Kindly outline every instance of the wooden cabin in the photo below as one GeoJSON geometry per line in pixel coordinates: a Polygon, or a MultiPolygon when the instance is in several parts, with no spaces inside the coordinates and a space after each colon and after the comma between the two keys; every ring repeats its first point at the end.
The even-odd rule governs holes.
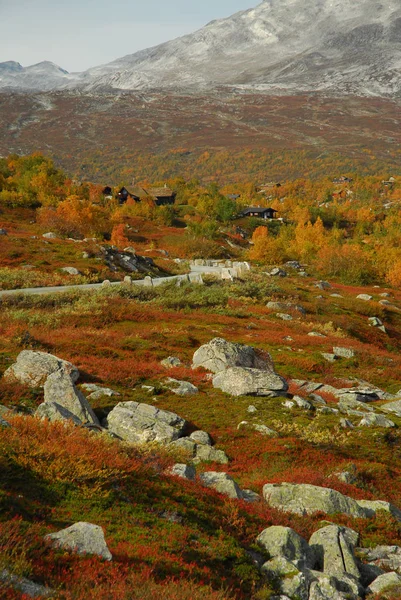
{"type": "Polygon", "coordinates": [[[163,187],[154,187],[147,190],[148,195],[154,198],[155,203],[157,206],[170,205],[174,205],[176,196],[177,193],[166,186],[163,187]]]}
{"type": "Polygon", "coordinates": [[[249,207],[241,213],[241,217],[256,217],[264,219],[272,219],[276,218],[275,215],[278,211],[272,208],[258,207],[249,207]]]}

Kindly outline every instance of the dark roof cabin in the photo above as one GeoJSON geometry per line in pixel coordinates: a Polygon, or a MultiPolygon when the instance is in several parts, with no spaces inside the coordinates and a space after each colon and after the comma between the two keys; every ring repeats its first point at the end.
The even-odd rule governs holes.
{"type": "Polygon", "coordinates": [[[150,196],[144,189],[139,187],[135,187],[132,191],[128,191],[128,189],[123,186],[117,194],[117,198],[120,204],[126,203],[128,199],[132,199],[136,202],[138,202],[142,199],[150,196]]]}
{"type": "Polygon", "coordinates": [[[147,189],[147,193],[155,199],[155,204],[158,206],[166,205],[170,205],[175,204],[176,192],[172,190],[166,186],[162,187],[155,187],[147,189]]]}
{"type": "Polygon", "coordinates": [[[272,208],[258,207],[249,207],[241,213],[241,217],[256,217],[264,219],[274,219],[275,215],[278,211],[272,208]]]}

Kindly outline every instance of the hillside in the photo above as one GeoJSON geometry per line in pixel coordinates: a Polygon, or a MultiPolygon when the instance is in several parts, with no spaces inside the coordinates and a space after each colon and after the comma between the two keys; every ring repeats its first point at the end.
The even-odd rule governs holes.
{"type": "Polygon", "coordinates": [[[156,207],[150,201],[120,205],[115,198],[101,199],[101,186],[74,183],[46,157],[37,155],[0,159],[0,464],[0,595],[7,600],[51,597],[62,600],[162,599],[185,600],[299,600],[398,600],[401,587],[401,541],[400,394],[401,306],[400,181],[378,174],[334,183],[328,179],[291,181],[262,195],[250,183],[242,183],[240,199],[226,198],[233,188],[180,180],[168,182],[177,190],[176,205],[156,207]],[[225,278],[205,275],[202,281],[168,282],[161,286],[134,284],[144,273],[131,272],[133,280],[91,291],[71,290],[56,294],[25,294],[23,288],[106,278],[121,281],[127,271],[105,264],[104,248],[136,260],[152,255],[154,267],[167,273],[187,273],[191,258],[201,267],[220,258],[225,278]],[[277,208],[282,221],[241,217],[241,207],[257,202],[277,208]],[[10,288],[22,288],[19,294],[6,294],[10,288]],[[62,272],[64,265],[82,274],[62,272]],[[249,271],[240,261],[249,260],[249,271]]]}

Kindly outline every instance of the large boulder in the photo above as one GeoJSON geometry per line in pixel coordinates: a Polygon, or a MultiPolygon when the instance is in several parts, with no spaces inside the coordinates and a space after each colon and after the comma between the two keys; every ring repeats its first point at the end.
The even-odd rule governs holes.
{"type": "Polygon", "coordinates": [[[172,412],[158,409],[155,407],[147,404],[130,401],[117,404],[108,415],[104,424],[115,435],[128,442],[135,443],[141,443],[158,442],[163,444],[167,444],[179,438],[183,435],[187,422],[176,414],[172,412]]]}
{"type": "Polygon", "coordinates": [[[78,522],[67,528],[54,533],[46,535],[44,539],[50,541],[53,546],[73,551],[79,554],[92,554],[97,555],[108,561],[112,560],[112,555],[107,546],[102,528],[97,525],[85,522],[78,522]]]}
{"type": "Polygon", "coordinates": [[[293,562],[299,568],[313,568],[315,563],[315,556],[313,551],[305,540],[291,528],[280,526],[272,526],[262,531],[257,538],[257,542],[268,554],[270,558],[279,557],[284,557],[293,562]]]}
{"type": "Polygon", "coordinates": [[[48,376],[57,371],[63,369],[64,373],[69,375],[70,379],[74,382],[79,378],[79,371],[74,365],[69,362],[47,353],[37,351],[23,350],[18,356],[16,362],[7,369],[4,374],[4,378],[9,381],[17,381],[28,386],[33,387],[43,386],[48,376]]]}
{"type": "Polygon", "coordinates": [[[358,505],[365,510],[368,517],[375,516],[376,512],[382,510],[389,513],[396,519],[401,522],[401,510],[397,507],[389,502],[378,500],[357,500],[358,505]]]}
{"type": "Polygon", "coordinates": [[[194,354],[192,368],[202,367],[214,373],[218,373],[232,367],[243,367],[255,369],[266,370],[272,369],[273,364],[270,356],[264,357],[260,356],[252,347],[236,343],[229,342],[221,338],[214,338],[208,343],[200,347],[194,354]]]}
{"type": "MultiPolygon", "coordinates": [[[[382,593],[386,591],[394,593],[397,592],[400,594],[398,597],[401,597],[401,576],[394,572],[390,572],[379,576],[373,581],[367,589],[367,594],[377,595],[382,593]]],[[[392,598],[396,598],[395,594],[392,598]]]]}
{"type": "Polygon", "coordinates": [[[84,423],[100,424],[90,405],[83,394],[72,382],[69,372],[62,367],[48,376],[44,385],[44,397],[45,403],[49,402],[58,404],[74,415],[84,423]]]}
{"type": "Polygon", "coordinates": [[[275,397],[287,391],[288,385],[284,379],[275,373],[273,369],[267,370],[261,370],[253,368],[241,367],[232,367],[215,375],[213,379],[213,387],[221,390],[233,396],[251,395],[275,397]]]}
{"type": "Polygon", "coordinates": [[[309,546],[313,549],[316,556],[319,568],[326,574],[332,576],[341,577],[346,573],[351,575],[358,579],[360,578],[360,572],[354,554],[354,550],[359,538],[359,534],[351,529],[334,525],[330,525],[316,531],[311,537],[309,541],[309,546]]]}
{"type": "Polygon", "coordinates": [[[55,402],[42,402],[39,406],[35,412],[35,416],[43,419],[47,419],[52,422],[57,421],[63,421],[70,420],[77,425],[82,425],[82,421],[74,414],[62,406],[55,402]]]}
{"type": "Polygon", "coordinates": [[[269,505],[284,511],[303,515],[321,512],[328,514],[343,513],[355,517],[363,518],[367,516],[367,511],[363,508],[353,499],[342,494],[335,490],[307,484],[300,484],[283,483],[279,484],[266,484],[263,488],[263,497],[269,505]]]}
{"type": "Polygon", "coordinates": [[[300,600],[308,600],[309,596],[309,588],[313,578],[312,572],[309,569],[301,570],[291,561],[281,556],[276,556],[263,564],[261,568],[262,573],[267,576],[268,580],[276,579],[280,588],[280,592],[286,596],[300,600]]]}
{"type": "Polygon", "coordinates": [[[6,586],[18,591],[26,597],[33,598],[45,598],[54,597],[54,590],[34,582],[24,577],[12,573],[7,569],[2,569],[0,572],[0,581],[4,583],[6,586]]]}

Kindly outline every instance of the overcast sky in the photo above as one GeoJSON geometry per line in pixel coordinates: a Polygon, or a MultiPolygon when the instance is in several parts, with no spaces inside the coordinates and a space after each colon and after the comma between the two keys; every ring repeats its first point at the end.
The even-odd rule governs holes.
{"type": "Polygon", "coordinates": [[[0,0],[0,62],[14,60],[26,66],[48,59],[71,72],[84,70],[193,31],[214,19],[228,16],[238,11],[256,6],[261,0],[0,0]]]}

